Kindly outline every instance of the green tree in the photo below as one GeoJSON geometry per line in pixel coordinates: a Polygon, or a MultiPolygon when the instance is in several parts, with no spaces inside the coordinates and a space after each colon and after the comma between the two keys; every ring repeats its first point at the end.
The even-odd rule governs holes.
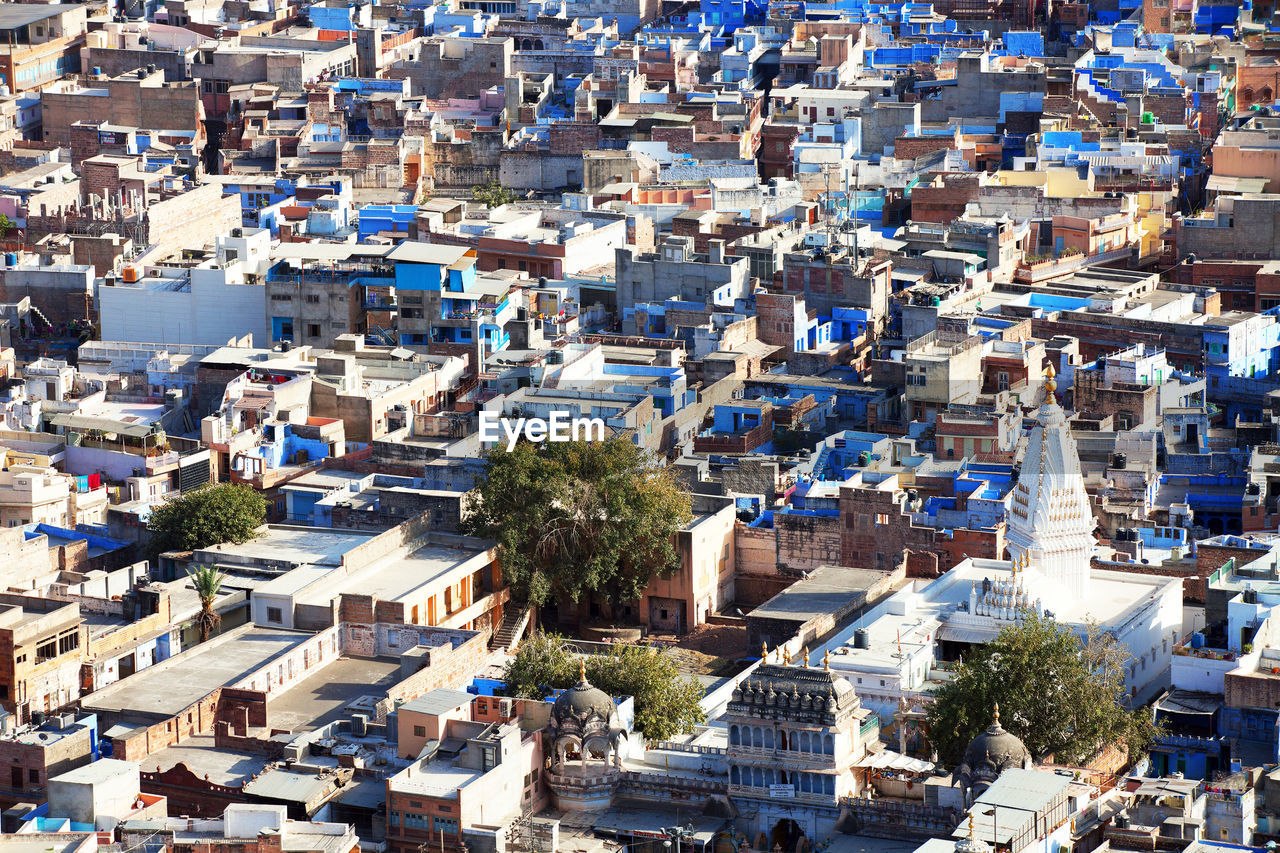
{"type": "Polygon", "coordinates": [[[153,508],[148,525],[150,536],[150,551],[153,558],[166,551],[190,551],[227,542],[241,543],[252,538],[266,516],[266,503],[260,494],[245,485],[228,483],[204,486],[171,499],[153,508]]]}
{"type": "MultiPolygon", "coordinates": [[[[605,655],[585,655],[586,677],[595,686],[615,697],[632,696],[635,701],[635,728],[651,741],[664,740],[689,731],[706,719],[700,704],[704,690],[697,680],[681,675],[671,657],[659,650],[645,646],[619,645],[605,655]]],[[[562,637],[536,633],[521,645],[505,670],[506,693],[514,696],[544,698],[551,690],[572,687],[579,679],[579,666],[562,637]]]]}
{"type": "Polygon", "coordinates": [[[956,767],[970,741],[991,723],[993,705],[999,704],[1001,725],[1022,740],[1034,757],[1052,753],[1059,763],[1084,763],[1110,744],[1122,742],[1134,757],[1145,752],[1158,731],[1149,711],[1126,709],[1124,671],[1129,654],[1111,634],[1091,628],[1084,642],[1069,628],[1044,618],[1030,617],[1022,623],[1007,627],[994,641],[972,649],[958,665],[952,679],[940,685],[927,715],[931,742],[944,766],[956,767]]]}
{"type": "Polygon", "coordinates": [[[221,616],[212,608],[221,588],[225,574],[210,565],[192,569],[188,569],[187,573],[199,598],[200,610],[195,619],[201,642],[205,642],[220,626],[221,616]]]}
{"type": "Polygon", "coordinates": [[[517,201],[519,197],[515,192],[501,185],[498,180],[494,179],[482,184],[474,186],[472,190],[473,200],[484,203],[487,208],[493,208],[517,201]]]}
{"type": "Polygon", "coordinates": [[[667,576],[680,565],[673,537],[692,517],[689,495],[677,485],[670,471],[624,437],[601,441],[520,443],[508,453],[505,443],[497,445],[487,454],[488,470],[476,487],[463,527],[470,534],[496,540],[498,558],[508,585],[517,599],[539,608],[549,600],[575,602],[595,594],[612,605],[638,599],[654,576],[667,576]]]}
{"type": "Polygon", "coordinates": [[[14,223],[6,216],[0,213],[0,237],[7,235],[14,227],[14,223]]]}

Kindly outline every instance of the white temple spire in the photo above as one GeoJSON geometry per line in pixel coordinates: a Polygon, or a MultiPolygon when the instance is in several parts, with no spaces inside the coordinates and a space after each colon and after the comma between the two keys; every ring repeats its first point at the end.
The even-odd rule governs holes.
{"type": "Polygon", "coordinates": [[[1045,398],[1036,415],[1037,425],[1032,429],[1011,504],[1007,537],[1010,555],[1013,560],[1077,596],[1086,595],[1090,572],[1090,560],[1096,543],[1093,537],[1094,521],[1080,468],[1077,448],[1063,410],[1054,397],[1056,385],[1054,368],[1050,365],[1046,370],[1045,398]]]}

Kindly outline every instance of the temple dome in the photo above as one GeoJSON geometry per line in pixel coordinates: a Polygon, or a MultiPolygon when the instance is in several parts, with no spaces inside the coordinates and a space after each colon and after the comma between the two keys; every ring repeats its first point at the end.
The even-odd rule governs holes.
{"type": "Polygon", "coordinates": [[[964,788],[978,792],[993,783],[1005,770],[1030,767],[1033,758],[1020,738],[1004,729],[999,722],[998,704],[994,710],[992,724],[972,740],[965,753],[963,760],[953,776],[953,784],[958,783],[964,788]]]}
{"type": "Polygon", "coordinates": [[[573,686],[563,691],[553,704],[551,717],[560,729],[566,728],[565,723],[576,724],[578,728],[593,716],[608,722],[616,713],[616,706],[609,694],[590,684],[585,675],[585,663],[580,668],[580,680],[573,686]]]}

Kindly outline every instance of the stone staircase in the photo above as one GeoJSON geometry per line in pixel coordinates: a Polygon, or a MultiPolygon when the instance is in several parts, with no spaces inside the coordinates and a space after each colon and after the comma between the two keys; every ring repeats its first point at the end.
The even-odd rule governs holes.
{"type": "Polygon", "coordinates": [[[489,645],[491,650],[501,650],[505,652],[510,652],[523,636],[530,622],[530,609],[510,606],[504,612],[502,621],[493,635],[489,645]]]}
{"type": "Polygon", "coordinates": [[[42,325],[45,327],[52,329],[53,325],[39,308],[33,304],[29,308],[30,314],[34,317],[36,321],[33,325],[38,327],[42,325]]]}

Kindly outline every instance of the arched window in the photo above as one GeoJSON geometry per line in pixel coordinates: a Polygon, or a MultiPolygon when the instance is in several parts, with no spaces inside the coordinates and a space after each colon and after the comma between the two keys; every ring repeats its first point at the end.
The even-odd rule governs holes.
{"type": "Polygon", "coordinates": [[[544,49],[544,44],[543,40],[539,39],[535,39],[533,43],[533,49],[540,51],[544,49]]]}
{"type": "Polygon", "coordinates": [[[738,766],[735,765],[730,767],[730,776],[731,784],[735,785],[740,784],[740,771],[738,766]]]}
{"type": "Polygon", "coordinates": [[[774,746],[774,734],[772,728],[766,728],[764,731],[764,747],[771,750],[774,746]]]}
{"type": "Polygon", "coordinates": [[[834,744],[832,735],[828,734],[823,737],[823,751],[828,755],[834,754],[834,744]]]}
{"type": "Polygon", "coordinates": [[[834,794],[834,777],[830,776],[823,776],[825,793],[832,795],[834,794]]]}
{"type": "Polygon", "coordinates": [[[1270,87],[1264,86],[1259,93],[1259,99],[1261,103],[1270,104],[1273,100],[1273,93],[1270,87]]]}
{"type": "Polygon", "coordinates": [[[739,737],[739,731],[738,726],[735,724],[730,726],[729,735],[729,741],[731,745],[739,745],[740,742],[739,737]]]}
{"type": "Polygon", "coordinates": [[[1246,104],[1254,101],[1255,94],[1253,88],[1245,86],[1241,93],[1241,102],[1246,104]]]}

